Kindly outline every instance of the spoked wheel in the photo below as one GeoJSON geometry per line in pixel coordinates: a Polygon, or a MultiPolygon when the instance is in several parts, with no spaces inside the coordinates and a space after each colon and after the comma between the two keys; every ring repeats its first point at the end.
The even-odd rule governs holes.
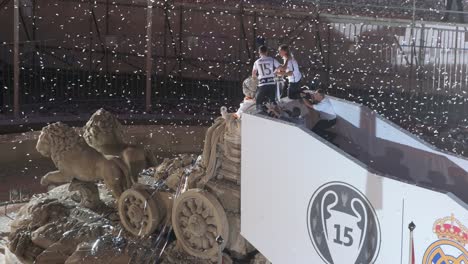
{"type": "Polygon", "coordinates": [[[133,188],[125,191],[121,196],[118,203],[118,209],[121,222],[125,229],[134,235],[142,237],[143,236],[148,235],[154,232],[162,219],[162,216],[156,204],[154,197],[151,197],[149,190],[142,188],[133,188]]]}
{"type": "Polygon", "coordinates": [[[172,222],[174,231],[179,242],[186,252],[193,256],[206,259],[212,258],[217,256],[218,252],[223,250],[228,240],[229,231],[228,222],[225,211],[214,195],[199,189],[193,189],[184,193],[176,199],[172,212],[172,222]],[[217,238],[222,236],[223,242],[218,245],[217,238]]]}

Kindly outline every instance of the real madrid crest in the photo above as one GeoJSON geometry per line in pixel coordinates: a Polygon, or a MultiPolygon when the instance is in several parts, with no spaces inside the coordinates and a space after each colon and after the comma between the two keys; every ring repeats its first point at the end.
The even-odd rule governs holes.
{"type": "Polygon", "coordinates": [[[468,264],[468,253],[464,246],[468,243],[468,229],[457,220],[452,213],[452,216],[439,219],[434,223],[433,232],[438,236],[439,240],[431,244],[427,249],[423,257],[423,264],[458,264],[463,263],[468,264]]]}
{"type": "Polygon", "coordinates": [[[341,182],[330,182],[320,187],[313,195],[309,203],[307,217],[307,222],[310,238],[315,249],[326,264],[371,264],[375,262],[378,256],[380,245],[380,226],[374,209],[368,200],[359,190],[348,184],[341,182]]]}

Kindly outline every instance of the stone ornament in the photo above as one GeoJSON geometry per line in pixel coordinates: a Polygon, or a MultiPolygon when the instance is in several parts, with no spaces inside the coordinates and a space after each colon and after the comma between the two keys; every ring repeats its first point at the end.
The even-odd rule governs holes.
{"type": "Polygon", "coordinates": [[[95,182],[101,180],[112,190],[114,196],[117,198],[129,187],[130,177],[127,167],[116,159],[108,159],[94,149],[87,145],[83,138],[72,128],[62,123],[58,122],[47,126],[43,128],[37,142],[36,148],[39,153],[46,157],[50,157],[54,163],[58,170],[47,173],[41,180],[41,184],[46,185],[56,185],[68,183],[75,179],[85,182],[95,182]]]}
{"type": "Polygon", "coordinates": [[[240,183],[240,168],[241,140],[240,136],[241,130],[241,121],[235,118],[232,114],[228,113],[226,107],[221,107],[221,115],[207,131],[205,138],[205,143],[202,158],[202,165],[205,170],[205,174],[197,184],[197,188],[202,188],[212,179],[216,177],[219,179],[226,178],[238,183],[240,183]]]}
{"type": "Polygon", "coordinates": [[[80,194],[80,206],[91,209],[96,209],[100,207],[105,206],[103,202],[100,200],[99,193],[98,189],[96,184],[92,182],[85,182],[74,179],[73,179],[69,186],[68,190],[71,192],[76,191],[80,194]]]}
{"type": "Polygon", "coordinates": [[[137,179],[140,172],[152,166],[157,166],[157,161],[151,150],[141,147],[128,144],[124,137],[124,130],[118,119],[111,113],[103,109],[99,109],[91,116],[89,120],[83,128],[83,137],[88,145],[104,155],[118,157],[123,161],[129,170],[132,178],[132,183],[138,183],[137,179]]]}
{"type": "Polygon", "coordinates": [[[161,212],[155,200],[147,188],[142,187],[140,188],[133,188],[126,191],[120,197],[118,204],[118,209],[121,222],[125,229],[136,236],[144,236],[153,233],[164,218],[165,212],[161,212]]]}
{"type": "Polygon", "coordinates": [[[64,263],[75,250],[80,243],[85,242],[93,242],[109,230],[110,221],[102,217],[102,215],[107,215],[105,209],[100,209],[95,212],[80,206],[71,198],[72,194],[69,190],[69,185],[65,184],[57,187],[45,194],[37,195],[33,196],[30,202],[22,207],[18,212],[17,217],[11,224],[11,230],[9,238],[9,250],[17,256],[24,263],[46,264],[57,263],[64,263]]]}
{"type": "Polygon", "coordinates": [[[220,235],[227,242],[229,238],[229,227],[226,214],[222,206],[214,196],[208,192],[198,189],[192,189],[185,192],[176,199],[172,212],[172,224],[177,238],[184,250],[193,256],[205,259],[209,259],[217,256],[218,252],[222,251],[226,245],[225,242],[220,245],[218,245],[217,239],[220,235]]]}
{"type": "Polygon", "coordinates": [[[26,230],[22,230],[15,233],[9,237],[10,242],[9,245],[9,249],[18,259],[24,263],[34,263],[35,259],[40,255],[43,249],[33,243],[31,239],[31,232],[26,230]]]}
{"type": "MultiPolygon", "coordinates": [[[[156,168],[149,153],[144,149],[125,143],[122,126],[114,116],[102,109],[96,112],[85,126],[82,137],[73,129],[59,122],[43,128],[37,144],[37,150],[43,155],[52,159],[58,170],[45,175],[42,180],[43,184],[53,184],[72,183],[60,186],[34,198],[19,211],[18,218],[12,226],[11,250],[19,257],[38,264],[47,263],[118,263],[139,262],[163,249],[155,248],[153,242],[172,226],[177,240],[169,244],[160,263],[216,263],[221,255],[225,263],[232,263],[232,258],[247,260],[255,250],[240,234],[240,194],[241,122],[222,107],[221,115],[207,131],[203,153],[200,157],[189,155],[180,155],[175,158],[165,160],[156,168]],[[126,245],[115,247],[114,239],[127,241],[126,245]],[[102,237],[108,237],[109,243],[101,244],[102,237]],[[73,199],[77,191],[82,199],[73,199]],[[94,183],[102,179],[106,185],[94,183]],[[138,177],[140,169],[147,169],[138,177]]],[[[254,263],[267,263],[261,257],[254,263]]]]}

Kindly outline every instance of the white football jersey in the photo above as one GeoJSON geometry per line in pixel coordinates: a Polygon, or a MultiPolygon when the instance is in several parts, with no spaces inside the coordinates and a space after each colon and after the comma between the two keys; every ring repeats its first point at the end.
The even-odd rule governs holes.
{"type": "Polygon", "coordinates": [[[292,72],[293,73],[292,75],[287,77],[289,82],[292,83],[296,83],[300,81],[302,77],[302,75],[299,69],[299,66],[296,60],[293,57],[288,60],[285,58],[284,59],[285,63],[286,61],[287,60],[287,67],[286,71],[288,72],[292,72]]]}
{"type": "Polygon", "coordinates": [[[253,68],[257,72],[259,81],[259,86],[267,85],[275,83],[274,79],[275,75],[275,71],[280,65],[280,63],[275,59],[271,57],[266,56],[262,56],[256,61],[255,62],[253,68]]]}

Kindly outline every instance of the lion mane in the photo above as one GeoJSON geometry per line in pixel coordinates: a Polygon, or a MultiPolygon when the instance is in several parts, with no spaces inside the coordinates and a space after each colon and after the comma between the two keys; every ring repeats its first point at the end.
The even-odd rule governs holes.
{"type": "Polygon", "coordinates": [[[84,140],[74,128],[70,127],[63,123],[58,122],[49,125],[43,128],[42,133],[44,137],[39,137],[38,151],[41,152],[41,145],[47,144],[50,149],[49,155],[52,160],[56,166],[60,169],[62,163],[63,153],[72,150],[79,151],[87,146],[84,140]]]}
{"type": "Polygon", "coordinates": [[[131,178],[127,167],[121,160],[111,157],[107,158],[102,154],[90,147],[75,129],[63,123],[59,122],[47,126],[43,128],[37,142],[36,150],[44,156],[50,157],[56,166],[58,170],[47,173],[41,180],[41,184],[45,185],[54,184],[61,184],[69,182],[75,179],[79,181],[88,182],[95,182],[102,179],[113,192],[115,197],[119,197],[122,192],[131,186],[131,178]]]}
{"type": "Polygon", "coordinates": [[[101,108],[93,114],[89,120],[86,124],[83,129],[83,137],[88,144],[99,151],[101,146],[108,145],[120,145],[124,144],[124,131],[122,126],[118,119],[114,115],[107,111],[101,108]]]}
{"type": "Polygon", "coordinates": [[[88,145],[105,155],[119,157],[126,165],[130,172],[134,183],[138,182],[138,176],[141,171],[157,164],[157,160],[153,153],[149,148],[128,144],[124,138],[124,131],[123,127],[117,118],[111,113],[103,109],[100,109],[94,113],[86,124],[83,129],[83,137],[88,145]]]}

